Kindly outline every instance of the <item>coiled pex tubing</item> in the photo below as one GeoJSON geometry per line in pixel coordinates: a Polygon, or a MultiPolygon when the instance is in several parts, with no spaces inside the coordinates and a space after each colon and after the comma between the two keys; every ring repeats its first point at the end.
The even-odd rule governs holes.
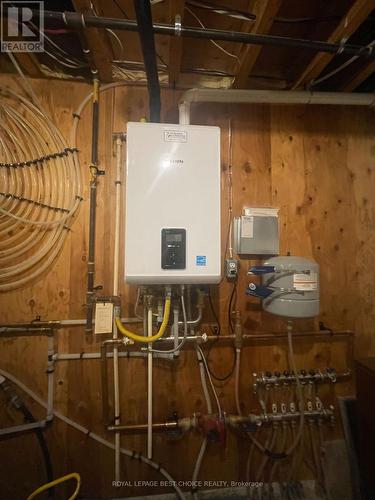
{"type": "Polygon", "coordinates": [[[9,291],[24,285],[37,278],[52,264],[60,252],[81,200],[81,179],[76,148],[70,148],[58,129],[42,110],[21,95],[6,88],[0,86],[0,283],[0,291],[9,291]]]}

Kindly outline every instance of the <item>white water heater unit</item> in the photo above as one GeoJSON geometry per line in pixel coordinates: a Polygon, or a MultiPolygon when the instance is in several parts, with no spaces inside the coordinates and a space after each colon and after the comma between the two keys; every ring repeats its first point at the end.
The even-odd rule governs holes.
{"type": "Polygon", "coordinates": [[[129,122],[127,128],[126,202],[125,213],[125,279],[127,283],[144,284],[180,284],[219,283],[221,276],[220,197],[220,131],[217,127],[129,122]]]}

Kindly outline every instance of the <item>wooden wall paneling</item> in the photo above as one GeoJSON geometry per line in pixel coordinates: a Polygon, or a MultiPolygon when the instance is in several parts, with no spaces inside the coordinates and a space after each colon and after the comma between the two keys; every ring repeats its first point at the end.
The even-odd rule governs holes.
{"type": "MultiPolygon", "coordinates": [[[[220,125],[222,137],[222,180],[223,252],[227,225],[228,121],[232,118],[234,214],[240,216],[243,206],[280,206],[281,249],[316,259],[321,264],[322,282],[322,318],[332,328],[356,328],[358,354],[370,353],[373,348],[371,337],[374,314],[371,266],[374,210],[372,200],[374,143],[371,111],[333,108],[208,105],[195,105],[191,123],[220,125]]],[[[1,321],[30,320],[37,314],[52,319],[85,317],[87,230],[87,176],[91,145],[91,112],[89,104],[82,115],[78,130],[78,144],[83,172],[84,201],[62,253],[53,269],[35,285],[1,296],[1,321]]],[[[149,112],[147,91],[140,87],[122,87],[102,94],[100,113],[100,161],[107,174],[100,178],[98,190],[97,265],[96,284],[104,284],[103,294],[111,293],[112,287],[114,175],[112,132],[124,131],[128,120],[138,120],[149,112]]],[[[94,496],[145,494],[146,489],[112,489],[114,453],[62,424],[55,422],[47,434],[57,473],[79,470],[83,478],[82,494],[94,496]]],[[[56,407],[64,414],[113,441],[114,436],[104,430],[101,414],[99,361],[74,361],[56,363],[56,407]]],[[[181,417],[205,411],[195,351],[190,348],[175,362],[156,360],[154,373],[155,421],[162,421],[176,409],[181,417]]],[[[45,339],[17,340],[1,341],[1,364],[45,397],[45,339]]],[[[287,365],[285,340],[281,342],[275,333],[275,343],[248,345],[243,350],[241,376],[241,403],[245,412],[260,411],[251,389],[253,371],[284,369],[287,365]]],[[[146,422],[146,362],[141,359],[120,359],[122,423],[146,422]]],[[[227,445],[210,444],[202,468],[201,479],[243,479],[248,444],[241,437],[229,433],[227,445]]],[[[162,463],[176,479],[190,480],[202,437],[194,432],[177,440],[154,434],[155,460],[162,463]]],[[[70,131],[72,112],[91,88],[87,84],[33,81],[37,92],[42,95],[66,136],[70,131]]],[[[315,342],[299,339],[296,343],[297,363],[300,368],[335,366],[338,370],[344,363],[345,343],[315,342]]],[[[242,260],[238,290],[238,306],[243,314],[245,332],[285,330],[285,321],[262,312],[259,304],[246,298],[244,292],[248,281],[246,273],[249,262],[242,260]]],[[[86,338],[83,327],[57,334],[59,352],[98,351],[101,338],[86,338]]],[[[10,484],[21,484],[14,472],[18,454],[30,444],[20,436],[16,441],[0,443],[1,450],[7,453],[12,448],[11,460],[5,465],[10,484]]],[[[160,479],[159,475],[138,462],[122,458],[122,479],[160,479]]],[[[212,290],[214,305],[220,313],[223,333],[227,333],[227,310],[231,286],[224,282],[212,290]]],[[[223,373],[231,365],[232,347],[224,342],[212,350],[211,365],[216,372],[223,373]]],[[[178,121],[177,104],[180,92],[162,90],[164,120],[171,123],[178,121]]],[[[123,284],[123,260],[121,256],[121,294],[124,315],[134,315],[135,289],[123,284]]],[[[217,387],[224,410],[234,412],[234,380],[217,387]]],[[[146,435],[124,435],[121,442],[125,448],[146,452],[146,435]]],[[[44,480],[43,473],[32,478],[23,467],[24,490],[17,489],[16,499],[44,480]]],[[[207,305],[201,330],[209,333],[214,320],[207,305]]],[[[296,322],[296,330],[308,330],[316,326],[314,322],[296,322]]],[[[337,394],[348,394],[351,390],[350,384],[337,385],[337,394]]],[[[330,391],[322,387],[322,396],[328,402],[332,396],[330,391]]]]}
{"type": "Polygon", "coordinates": [[[351,128],[351,133],[348,138],[347,154],[348,158],[348,169],[350,173],[350,187],[353,199],[353,210],[355,218],[345,234],[345,246],[350,239],[356,238],[356,244],[352,253],[347,254],[347,258],[353,270],[347,278],[346,288],[350,288],[349,296],[352,300],[348,304],[349,315],[354,316],[354,327],[357,333],[356,340],[356,357],[363,358],[374,352],[374,341],[373,334],[375,322],[375,294],[373,261],[374,263],[375,215],[375,210],[372,203],[375,186],[375,146],[373,113],[369,110],[362,114],[353,109],[347,109],[345,113],[345,122],[350,118],[351,128]]]}

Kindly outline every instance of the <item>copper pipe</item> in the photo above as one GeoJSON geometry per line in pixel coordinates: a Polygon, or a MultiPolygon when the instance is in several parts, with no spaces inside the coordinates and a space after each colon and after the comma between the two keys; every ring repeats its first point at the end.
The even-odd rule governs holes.
{"type": "MultiPolygon", "coordinates": [[[[140,432],[147,432],[148,426],[147,424],[132,424],[130,425],[111,425],[106,428],[110,431],[133,432],[135,433],[140,432]]],[[[153,423],[152,426],[153,431],[160,431],[158,432],[166,431],[172,429],[178,429],[179,425],[177,421],[173,421],[169,422],[168,421],[163,423],[153,423]]]]}

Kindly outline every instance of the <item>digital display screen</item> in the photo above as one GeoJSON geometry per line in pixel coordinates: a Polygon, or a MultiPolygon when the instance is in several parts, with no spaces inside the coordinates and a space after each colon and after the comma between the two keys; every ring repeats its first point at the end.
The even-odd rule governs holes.
{"type": "Polygon", "coordinates": [[[166,234],[166,242],[169,243],[181,243],[182,241],[182,234],[180,233],[170,233],[166,234]]]}

